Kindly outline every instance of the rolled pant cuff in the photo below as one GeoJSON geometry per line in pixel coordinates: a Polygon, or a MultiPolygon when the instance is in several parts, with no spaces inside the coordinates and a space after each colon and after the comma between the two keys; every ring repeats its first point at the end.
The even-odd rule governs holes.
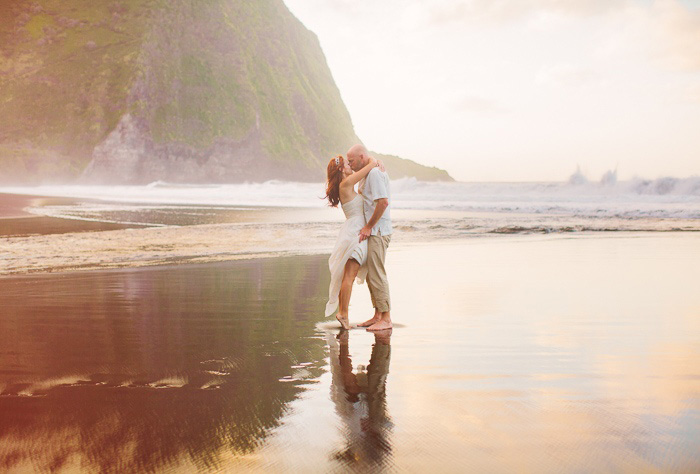
{"type": "Polygon", "coordinates": [[[388,302],[381,302],[374,307],[380,312],[389,312],[390,310],[390,306],[388,302]]]}

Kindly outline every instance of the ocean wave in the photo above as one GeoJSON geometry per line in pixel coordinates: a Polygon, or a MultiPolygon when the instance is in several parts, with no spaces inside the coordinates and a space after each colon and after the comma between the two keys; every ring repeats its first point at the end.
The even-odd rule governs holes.
{"type": "MultiPolygon", "coordinates": [[[[665,177],[654,180],[635,179],[623,182],[609,177],[597,183],[581,179],[568,182],[496,183],[426,182],[405,178],[392,181],[392,207],[397,209],[442,210],[468,212],[554,214],[578,216],[599,216],[633,218],[677,218],[700,219],[700,177],[680,178],[665,177]]],[[[323,208],[327,204],[322,198],[324,192],[323,183],[303,183],[274,180],[260,183],[220,184],[205,185],[172,183],[156,181],[144,186],[48,186],[0,188],[0,192],[20,194],[80,198],[113,203],[128,203],[132,205],[173,205],[323,208]]]]}

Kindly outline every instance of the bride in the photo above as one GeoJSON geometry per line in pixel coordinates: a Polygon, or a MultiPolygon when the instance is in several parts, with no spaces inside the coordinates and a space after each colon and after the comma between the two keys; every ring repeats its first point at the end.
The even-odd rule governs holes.
{"type": "Polygon", "coordinates": [[[326,306],[325,315],[330,316],[338,309],[336,317],[344,329],[350,329],[348,310],[353,281],[357,278],[358,283],[363,283],[367,273],[366,261],[367,257],[367,240],[359,242],[359,233],[366,223],[363,207],[363,201],[359,194],[355,192],[354,186],[365,177],[373,168],[379,166],[383,171],[383,164],[371,157],[369,163],[360,170],[353,173],[347,160],[342,155],[330,160],[327,169],[327,178],[326,197],[332,207],[336,207],[340,203],[346,218],[341,227],[339,235],[329,259],[329,267],[331,275],[331,281],[329,289],[329,300],[326,306]]]}

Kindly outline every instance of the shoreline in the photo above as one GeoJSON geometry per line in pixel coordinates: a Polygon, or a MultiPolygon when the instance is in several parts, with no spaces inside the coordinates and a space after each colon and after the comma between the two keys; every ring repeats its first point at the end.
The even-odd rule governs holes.
{"type": "MultiPolygon", "coordinates": [[[[324,208],[319,209],[229,206],[193,208],[172,206],[165,217],[158,213],[164,209],[157,206],[136,211],[143,222],[104,222],[104,215],[95,214],[96,219],[86,220],[79,217],[36,215],[23,211],[28,207],[93,205],[112,205],[107,201],[6,194],[0,193],[0,278],[24,275],[49,274],[163,266],[174,266],[298,255],[330,254],[342,221],[342,214],[338,209],[324,208]],[[188,216],[188,221],[171,220],[182,214],[188,216]],[[160,224],[156,217],[166,220],[160,224]]],[[[394,218],[395,237],[391,247],[394,251],[417,245],[441,245],[453,242],[474,242],[482,240],[549,240],[563,238],[596,238],[642,236],[697,235],[697,223],[688,223],[687,228],[655,227],[653,223],[635,222],[628,224],[603,220],[581,224],[564,220],[553,221],[546,216],[535,219],[520,215],[476,215],[464,213],[397,209],[394,218]]]]}
{"type": "Polygon", "coordinates": [[[79,232],[95,232],[133,228],[143,228],[143,225],[80,220],[55,217],[33,214],[24,210],[29,207],[37,207],[61,205],[72,205],[83,202],[94,202],[93,200],[55,197],[0,193],[0,237],[23,237],[37,235],[59,234],[79,232]]]}
{"type": "MultiPolygon", "coordinates": [[[[51,262],[64,257],[36,257],[28,265],[6,269],[0,267],[0,279],[8,279],[25,276],[68,274],[122,270],[184,267],[232,262],[300,256],[310,256],[331,254],[333,240],[317,238],[305,248],[295,248],[278,244],[277,248],[253,246],[236,250],[213,252],[211,250],[200,253],[170,255],[157,248],[152,249],[153,254],[133,256],[128,254],[128,248],[121,251],[102,252],[93,259],[86,258],[80,262],[51,264],[51,262]]],[[[572,240],[645,239],[675,239],[684,237],[693,238],[695,233],[666,231],[668,232],[620,232],[561,234],[500,234],[476,235],[457,239],[393,241],[389,252],[404,252],[416,248],[460,246],[471,243],[509,241],[514,244],[526,242],[572,240]]],[[[212,236],[212,229],[202,229],[204,235],[212,236]]],[[[130,232],[134,229],[123,231],[102,232],[98,234],[130,232]]],[[[81,258],[74,255],[67,258],[74,260],[81,258]]],[[[75,236],[91,235],[94,233],[82,233],[75,236]]],[[[230,229],[218,229],[226,234],[230,229]]],[[[171,249],[173,253],[177,253],[177,249],[171,249]]],[[[151,228],[146,230],[164,230],[151,228]]],[[[93,241],[100,239],[89,239],[93,241]]]]}

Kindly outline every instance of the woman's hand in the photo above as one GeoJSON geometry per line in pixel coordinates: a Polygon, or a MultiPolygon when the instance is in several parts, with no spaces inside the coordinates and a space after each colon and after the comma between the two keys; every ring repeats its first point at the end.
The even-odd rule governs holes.
{"type": "Polygon", "coordinates": [[[384,164],[382,160],[375,160],[377,161],[377,165],[382,172],[385,172],[386,170],[384,164]]]}
{"type": "Polygon", "coordinates": [[[358,234],[359,236],[359,242],[366,240],[370,237],[372,228],[366,226],[362,228],[358,234]]]}

